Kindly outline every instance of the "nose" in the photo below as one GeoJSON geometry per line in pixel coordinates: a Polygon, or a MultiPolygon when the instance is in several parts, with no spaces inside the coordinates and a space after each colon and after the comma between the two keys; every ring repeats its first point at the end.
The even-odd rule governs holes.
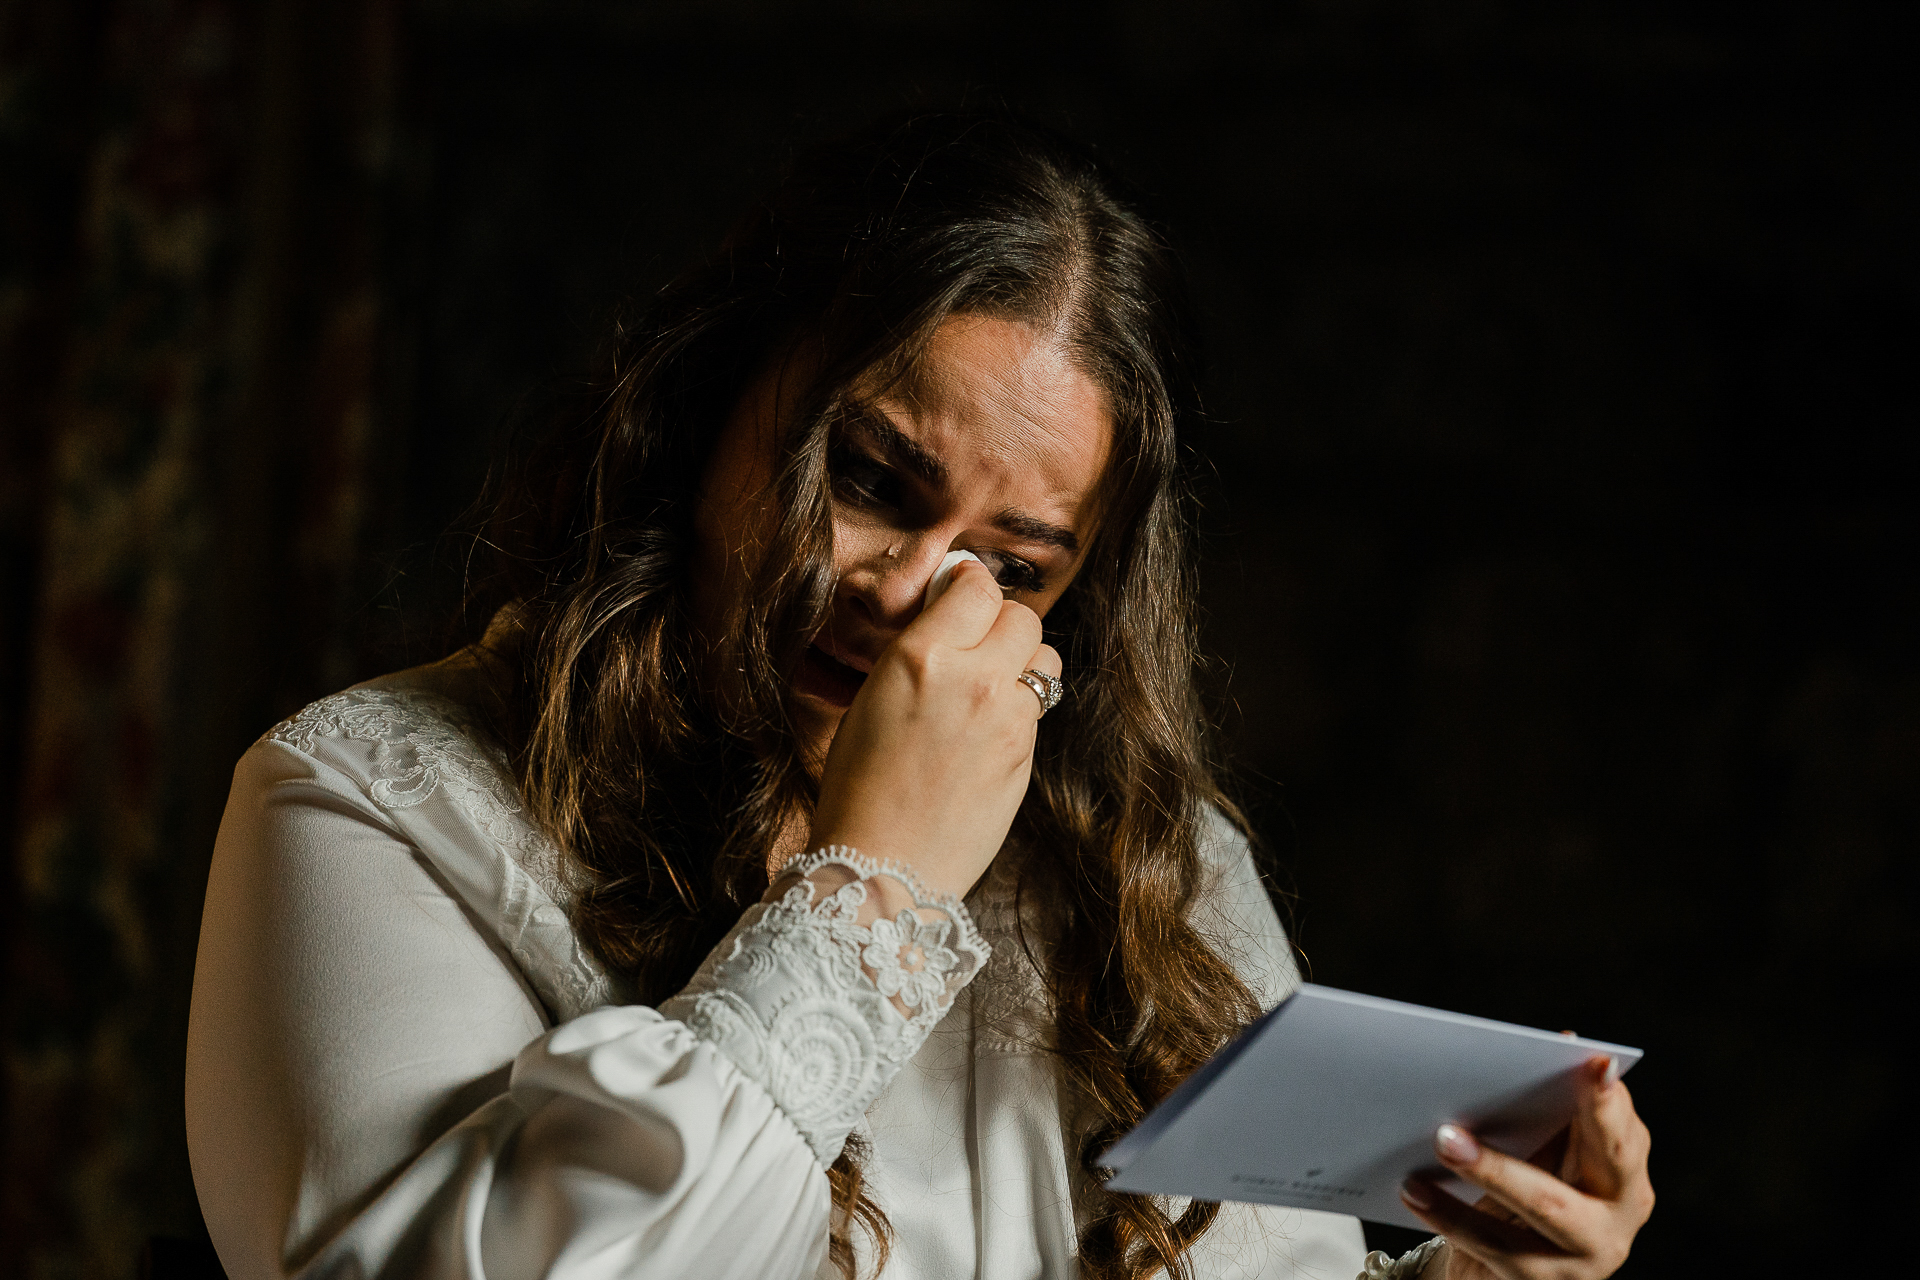
{"type": "Polygon", "coordinates": [[[877,629],[892,633],[904,628],[920,612],[924,589],[950,547],[948,538],[930,535],[898,537],[842,577],[838,589],[844,603],[877,629]]]}

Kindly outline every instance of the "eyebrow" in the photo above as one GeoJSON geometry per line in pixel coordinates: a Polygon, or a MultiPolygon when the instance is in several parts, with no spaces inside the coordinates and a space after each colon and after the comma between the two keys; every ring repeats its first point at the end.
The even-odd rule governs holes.
{"type": "Polygon", "coordinates": [[[872,406],[855,403],[850,406],[849,421],[861,429],[885,456],[888,461],[931,485],[942,487],[948,480],[947,468],[936,456],[901,431],[881,412],[872,406]]]}
{"type": "Polygon", "coordinates": [[[994,526],[1015,537],[1026,541],[1055,547],[1072,554],[1078,554],[1080,542],[1071,529],[1048,522],[1017,510],[1009,509],[996,514],[990,521],[994,526]]]}
{"type": "MultiPolygon", "coordinates": [[[[870,405],[855,402],[848,405],[847,421],[858,428],[885,456],[887,461],[932,486],[945,486],[949,471],[940,459],[904,433],[882,412],[870,405]]],[[[993,527],[1024,541],[1058,548],[1070,554],[1078,554],[1080,542],[1073,530],[1041,519],[1028,513],[1010,508],[997,513],[989,520],[993,527]]]]}

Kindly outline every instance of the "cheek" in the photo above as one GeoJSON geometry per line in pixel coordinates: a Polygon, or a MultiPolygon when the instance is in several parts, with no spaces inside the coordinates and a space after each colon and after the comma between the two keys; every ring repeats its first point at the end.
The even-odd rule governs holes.
{"type": "Polygon", "coordinates": [[[1066,587],[1062,586],[1055,588],[1051,588],[1043,596],[1029,600],[1029,605],[1040,618],[1045,619],[1053,607],[1065,593],[1066,587]]]}
{"type": "Polygon", "coordinates": [[[774,526],[773,462],[770,443],[748,423],[730,423],[710,462],[698,500],[695,519],[699,561],[709,570],[737,574],[743,566],[750,572],[758,558],[757,551],[766,542],[774,526]]]}
{"type": "Polygon", "coordinates": [[[747,555],[748,532],[743,526],[741,505],[719,499],[711,489],[702,497],[695,515],[695,542],[692,558],[692,591],[694,610],[704,628],[713,636],[727,631],[726,619],[742,595],[747,575],[747,555]]]}
{"type": "Polygon", "coordinates": [[[693,605],[703,627],[716,636],[728,631],[726,619],[740,603],[770,528],[765,491],[772,477],[768,463],[753,447],[753,433],[734,422],[727,430],[709,463],[695,507],[693,523],[694,543],[691,556],[693,605]]]}
{"type": "Polygon", "coordinates": [[[844,579],[859,560],[855,548],[860,539],[858,529],[836,508],[830,521],[834,578],[836,583],[844,579]]]}
{"type": "Polygon", "coordinates": [[[834,574],[837,583],[858,568],[877,569],[886,566],[888,548],[904,541],[900,534],[876,522],[861,519],[836,505],[830,522],[834,574]]]}
{"type": "Polygon", "coordinates": [[[1068,571],[1053,578],[1048,589],[1042,596],[1031,602],[1031,606],[1040,617],[1045,618],[1053,607],[1078,578],[1085,562],[1084,558],[1068,571]]]}

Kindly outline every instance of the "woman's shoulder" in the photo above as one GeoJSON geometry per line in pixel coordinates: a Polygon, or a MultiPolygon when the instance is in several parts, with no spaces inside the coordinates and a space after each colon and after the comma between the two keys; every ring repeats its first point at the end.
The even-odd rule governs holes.
{"type": "Polygon", "coordinates": [[[278,749],[306,756],[358,783],[382,810],[410,809],[437,798],[483,814],[492,808],[521,809],[506,752],[489,730],[467,680],[448,661],[386,674],[315,701],[268,730],[255,745],[255,751],[278,749]]]}
{"type": "Polygon", "coordinates": [[[1263,1008],[1269,1008],[1287,997],[1299,985],[1300,977],[1293,949],[1274,905],[1268,882],[1255,859],[1249,837],[1223,809],[1211,804],[1204,806],[1195,834],[1205,876],[1189,916],[1194,926],[1249,985],[1263,1008]]]}
{"type": "Polygon", "coordinates": [[[484,728],[472,670],[455,655],[451,658],[382,675],[314,701],[268,730],[259,741],[277,743],[311,754],[330,743],[351,742],[372,743],[435,739],[465,741],[467,751],[486,753],[490,739],[484,728]]]}
{"type": "Polygon", "coordinates": [[[256,745],[276,744],[339,767],[343,753],[350,772],[360,772],[355,763],[367,755],[363,752],[338,750],[351,744],[390,745],[417,743],[477,756],[484,750],[471,712],[441,692],[409,682],[409,672],[399,672],[315,700],[268,730],[256,745]]]}
{"type": "Polygon", "coordinates": [[[1196,826],[1196,843],[1205,863],[1216,871],[1233,870],[1244,860],[1250,860],[1250,840],[1244,831],[1220,804],[1208,802],[1202,805],[1196,826]]]}
{"type": "Polygon", "coordinates": [[[544,842],[522,818],[523,809],[506,752],[493,738],[475,709],[414,669],[384,676],[315,701],[266,732],[249,754],[293,752],[341,776],[366,795],[381,812],[403,820],[411,810],[451,808],[479,825],[491,839],[509,844],[517,853],[542,854],[544,842]]]}
{"type": "Polygon", "coordinates": [[[446,834],[450,817],[475,827],[483,845],[496,846],[543,877],[559,875],[559,864],[551,845],[526,812],[507,751],[489,728],[470,673],[451,660],[388,674],[315,701],[263,734],[251,753],[293,752],[338,775],[365,795],[379,811],[403,831],[430,826],[435,834],[446,834]]]}
{"type": "Polygon", "coordinates": [[[555,1016],[568,1016],[607,1002],[612,993],[604,970],[583,948],[568,915],[578,888],[555,846],[527,812],[507,751],[488,729],[485,716],[441,663],[384,676],[316,701],[267,732],[243,760],[236,786],[274,786],[313,779],[329,793],[351,788],[363,805],[432,866],[446,885],[507,946],[555,1016]]]}

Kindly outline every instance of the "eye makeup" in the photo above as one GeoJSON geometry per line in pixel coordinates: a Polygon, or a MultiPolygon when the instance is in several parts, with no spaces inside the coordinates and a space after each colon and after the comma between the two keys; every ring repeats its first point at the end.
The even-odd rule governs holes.
{"type": "Polygon", "coordinates": [[[905,498],[899,476],[887,464],[842,440],[836,440],[829,446],[828,468],[832,490],[836,498],[863,509],[899,510],[905,498]]]}
{"type": "Polygon", "coordinates": [[[1045,578],[1033,563],[992,548],[971,548],[973,552],[993,574],[997,583],[1005,590],[1038,594],[1046,588],[1045,578]]]}

